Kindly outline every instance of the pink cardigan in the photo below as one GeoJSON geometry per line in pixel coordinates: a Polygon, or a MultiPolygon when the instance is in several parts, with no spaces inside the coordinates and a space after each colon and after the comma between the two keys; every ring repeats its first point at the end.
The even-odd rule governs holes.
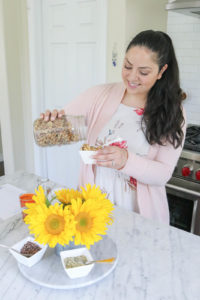
{"type": "MultiPolygon", "coordinates": [[[[182,150],[182,147],[174,149],[172,145],[160,146],[156,144],[149,147],[149,152],[146,157],[142,157],[133,153],[129,152],[129,156],[126,165],[121,171],[137,180],[137,198],[140,214],[145,217],[169,224],[169,212],[167,198],[165,189],[165,185],[172,175],[175,166],[182,150]]],[[[88,136],[87,141],[90,145],[94,145],[97,138],[101,130],[110,119],[117,109],[123,97],[125,90],[123,83],[113,83],[96,86],[89,89],[83,93],[70,103],[64,108],[66,114],[79,115],[85,115],[87,120],[88,130],[88,136]]],[[[88,183],[94,184],[94,174],[92,165],[81,164],[80,185],[84,185],[88,183]]],[[[184,134],[186,126],[184,123],[184,134]]]]}

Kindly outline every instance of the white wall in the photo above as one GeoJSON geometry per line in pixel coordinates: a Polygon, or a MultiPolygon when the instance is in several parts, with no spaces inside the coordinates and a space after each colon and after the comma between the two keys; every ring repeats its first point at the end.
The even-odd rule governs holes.
{"type": "Polygon", "coordinates": [[[188,123],[199,124],[200,126],[200,60],[200,18],[193,17],[178,13],[173,12],[169,12],[168,17],[168,21],[167,32],[171,37],[173,41],[179,65],[181,86],[187,95],[187,99],[185,100],[184,105],[187,115],[188,123]]]}
{"type": "Polygon", "coordinates": [[[12,173],[14,170],[14,156],[13,152],[14,148],[13,147],[11,127],[10,109],[8,91],[7,73],[6,58],[6,53],[4,35],[4,19],[3,2],[4,1],[0,0],[0,71],[0,124],[2,141],[3,143],[2,148],[4,156],[5,161],[4,162],[4,166],[7,173],[12,173]]]}
{"type": "MultiPolygon", "coordinates": [[[[4,33],[6,56],[6,63],[8,87],[9,103],[11,122],[11,130],[14,153],[14,170],[18,170],[23,169],[27,171],[33,171],[33,158],[32,135],[31,103],[30,98],[29,66],[28,59],[28,40],[27,29],[26,6],[26,0],[3,0],[4,33]]],[[[6,174],[7,172],[7,168],[5,168],[6,174]]]]}
{"type": "Polygon", "coordinates": [[[4,24],[5,40],[6,54],[7,70],[8,86],[10,106],[11,121],[12,131],[13,143],[15,150],[14,154],[15,156],[15,167],[21,166],[23,168],[24,164],[23,159],[25,155],[24,149],[23,126],[22,103],[20,75],[20,62],[19,58],[20,52],[19,37],[18,39],[19,31],[19,10],[17,7],[17,1],[6,0],[3,2],[4,6],[4,24]],[[13,6],[11,10],[11,5],[13,6]],[[19,157],[19,153],[21,154],[19,157]]]}
{"type": "Polygon", "coordinates": [[[135,35],[144,30],[152,29],[153,30],[158,30],[166,32],[167,28],[167,11],[165,10],[166,0],[126,0],[127,5],[126,10],[127,17],[126,18],[126,47],[130,41],[135,35]]]}
{"type": "Polygon", "coordinates": [[[125,49],[126,33],[125,34],[126,26],[126,1],[122,0],[108,0],[108,11],[107,18],[108,22],[107,41],[107,82],[116,82],[121,80],[121,67],[124,56],[125,49]],[[112,64],[112,55],[113,51],[117,53],[117,64],[115,68],[112,64]]]}
{"type": "Polygon", "coordinates": [[[165,9],[166,0],[126,0],[108,0],[108,29],[107,52],[107,82],[121,81],[121,69],[124,56],[127,45],[134,36],[141,31],[149,29],[165,31],[166,33],[167,27],[167,12],[165,9]],[[117,52],[117,65],[115,68],[112,64],[112,52],[117,52]]]}

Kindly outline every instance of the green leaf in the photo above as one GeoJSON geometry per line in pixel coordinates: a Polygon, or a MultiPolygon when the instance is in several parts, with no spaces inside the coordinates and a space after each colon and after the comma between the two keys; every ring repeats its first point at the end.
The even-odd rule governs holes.
{"type": "Polygon", "coordinates": [[[51,204],[51,202],[47,199],[49,198],[45,197],[45,203],[48,208],[51,204]]]}

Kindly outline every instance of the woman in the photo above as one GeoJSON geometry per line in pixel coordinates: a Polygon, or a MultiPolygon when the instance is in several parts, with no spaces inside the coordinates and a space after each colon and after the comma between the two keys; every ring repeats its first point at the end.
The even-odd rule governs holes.
{"type": "Polygon", "coordinates": [[[170,178],[181,152],[184,140],[186,123],[181,103],[182,97],[179,82],[179,71],[171,39],[167,34],[157,31],[148,30],[140,33],[131,41],[127,48],[122,70],[123,83],[115,83],[102,85],[91,88],[81,95],[74,101],[66,106],[64,110],[59,112],[55,109],[52,113],[48,111],[40,116],[46,120],[52,120],[65,114],[85,115],[87,119],[88,129],[87,143],[91,145],[106,143],[120,136],[120,142],[114,142],[100,150],[93,156],[96,161],[96,165],[82,165],[81,169],[80,184],[95,183],[107,192],[110,198],[115,204],[137,212],[148,218],[169,223],[169,212],[166,194],[165,185],[170,178]]]}

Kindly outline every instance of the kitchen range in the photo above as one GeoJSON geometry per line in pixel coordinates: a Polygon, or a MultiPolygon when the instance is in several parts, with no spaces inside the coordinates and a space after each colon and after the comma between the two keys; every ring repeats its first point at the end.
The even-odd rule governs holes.
{"type": "Polygon", "coordinates": [[[184,144],[183,150],[177,164],[172,177],[166,186],[168,200],[170,212],[170,223],[171,225],[189,232],[195,233],[200,235],[200,223],[199,219],[200,215],[200,125],[192,125],[192,124],[187,127],[185,143],[184,144]]]}

